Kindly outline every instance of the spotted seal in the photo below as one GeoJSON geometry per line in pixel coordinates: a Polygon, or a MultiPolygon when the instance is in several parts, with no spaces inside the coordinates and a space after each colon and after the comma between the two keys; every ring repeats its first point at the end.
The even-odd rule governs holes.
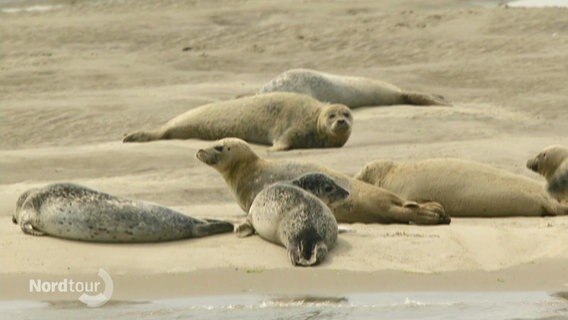
{"type": "Polygon", "coordinates": [[[256,196],[262,189],[275,182],[291,180],[306,173],[315,172],[323,173],[332,177],[337,184],[350,192],[350,196],[340,205],[332,209],[334,216],[340,222],[438,224],[450,224],[450,219],[440,204],[433,202],[428,202],[419,204],[413,201],[405,201],[400,197],[390,191],[370,185],[328,168],[310,163],[290,161],[273,161],[261,158],[255,153],[245,141],[235,138],[228,138],[218,141],[209,147],[198,151],[196,157],[201,161],[217,170],[225,180],[236,198],[240,206],[245,212],[249,212],[252,203],[256,196]]]}
{"type": "Polygon", "coordinates": [[[404,104],[421,106],[430,105],[449,106],[450,104],[445,98],[439,95],[403,91],[399,88],[391,84],[368,78],[336,75],[308,69],[293,69],[282,73],[275,78],[264,85],[259,91],[260,94],[272,92],[293,92],[307,95],[323,102],[343,104],[351,108],[370,106],[401,105],[404,104]]]}
{"type": "Polygon", "coordinates": [[[143,142],[164,139],[188,139],[193,138],[207,140],[215,140],[228,137],[236,137],[252,143],[272,146],[269,150],[276,151],[304,148],[334,148],[343,146],[347,141],[351,133],[353,119],[349,108],[343,105],[335,104],[325,104],[307,96],[293,93],[272,93],[213,103],[196,108],[174,118],[157,130],[137,132],[127,135],[122,142],[143,142]]]}
{"type": "Polygon", "coordinates": [[[325,257],[328,251],[334,247],[337,239],[338,229],[337,221],[328,207],[346,199],[349,192],[336,184],[331,177],[320,173],[310,173],[288,182],[278,182],[263,189],[255,198],[252,204],[245,223],[237,226],[236,231],[240,237],[249,236],[255,232],[265,240],[285,246],[290,260],[294,266],[309,266],[319,264],[325,257]]]}
{"type": "Polygon", "coordinates": [[[564,206],[556,201],[545,192],[543,186],[534,180],[477,162],[448,158],[439,158],[405,162],[398,162],[387,160],[374,161],[365,165],[354,178],[376,186],[381,187],[406,197],[420,201],[435,201],[441,203],[451,217],[498,217],[521,216],[547,216],[566,215],[568,211],[568,206],[564,206]]]}
{"type": "Polygon", "coordinates": [[[22,231],[26,234],[38,236],[47,235],[66,239],[99,242],[133,243],[138,242],[156,242],[201,237],[219,233],[232,232],[234,228],[230,222],[211,220],[201,220],[190,217],[165,207],[156,204],[122,198],[100,192],[78,185],[67,183],[56,183],[40,188],[28,190],[19,197],[15,213],[13,217],[13,222],[20,225],[22,231]]]}

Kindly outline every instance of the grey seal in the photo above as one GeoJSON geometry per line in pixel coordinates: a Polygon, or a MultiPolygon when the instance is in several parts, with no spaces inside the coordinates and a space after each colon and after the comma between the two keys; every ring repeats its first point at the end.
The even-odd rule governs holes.
{"type": "Polygon", "coordinates": [[[350,192],[336,184],[332,178],[324,174],[318,173],[309,173],[289,182],[278,182],[265,188],[255,197],[248,214],[246,222],[237,227],[236,231],[240,237],[252,235],[256,231],[260,237],[266,240],[286,247],[290,261],[296,266],[309,266],[319,264],[325,257],[328,251],[334,247],[337,239],[338,229],[337,221],[328,207],[346,199],[350,192]]]}
{"type": "Polygon", "coordinates": [[[219,233],[232,232],[235,228],[230,222],[211,220],[199,220],[162,206],[148,202],[125,199],[77,185],[68,183],[56,183],[40,188],[28,190],[19,197],[15,213],[13,217],[13,222],[19,225],[24,233],[37,236],[48,235],[66,239],[97,242],[133,243],[137,242],[156,242],[201,237],[219,233]]]}

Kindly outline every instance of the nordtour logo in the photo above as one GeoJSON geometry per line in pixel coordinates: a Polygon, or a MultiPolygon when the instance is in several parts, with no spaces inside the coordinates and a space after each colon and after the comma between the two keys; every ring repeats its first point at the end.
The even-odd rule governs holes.
{"type": "Polygon", "coordinates": [[[103,269],[99,269],[98,275],[103,281],[76,281],[72,279],[65,278],[60,281],[45,281],[38,279],[30,279],[29,284],[29,291],[32,293],[81,293],[78,300],[90,307],[98,307],[103,305],[109,301],[112,296],[114,288],[114,284],[112,279],[108,273],[103,269]]]}

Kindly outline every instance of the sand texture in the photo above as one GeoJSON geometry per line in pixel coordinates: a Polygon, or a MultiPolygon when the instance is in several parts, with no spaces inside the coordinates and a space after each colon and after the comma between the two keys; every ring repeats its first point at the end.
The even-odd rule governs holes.
{"type": "MultiPolygon", "coordinates": [[[[121,196],[157,202],[196,217],[224,218],[238,223],[244,216],[220,175],[194,158],[197,150],[211,143],[197,140],[122,144],[123,133],[157,127],[171,118],[194,107],[252,92],[281,72],[293,68],[311,68],[327,72],[380,79],[409,90],[442,94],[455,104],[452,108],[402,106],[355,109],[352,138],[341,149],[303,150],[267,154],[266,147],[254,146],[255,151],[268,158],[317,162],[348,174],[355,174],[363,164],[376,159],[408,160],[435,157],[453,157],[479,161],[536,179],[544,185],[544,180],[524,167],[526,160],[548,145],[568,143],[568,9],[507,9],[485,2],[404,0],[372,1],[149,1],[54,1],[58,8],[43,12],[0,13],[0,276],[4,278],[38,274],[94,274],[101,266],[114,275],[134,276],[204,272],[211,269],[256,271],[240,275],[263,277],[263,272],[292,268],[284,249],[254,237],[239,239],[232,234],[168,243],[136,245],[93,244],[27,236],[10,221],[18,195],[26,189],[54,182],[73,182],[121,196]]],[[[431,275],[458,272],[498,272],[512,268],[524,268],[519,277],[560,286],[568,283],[568,217],[548,218],[454,219],[449,226],[424,227],[401,225],[347,225],[353,232],[341,234],[336,247],[320,267],[307,271],[283,270],[283,277],[294,277],[294,273],[398,271],[431,275]],[[539,272],[539,266],[551,265],[559,272],[539,272]]],[[[16,5],[3,4],[0,9],[16,5]]]]}

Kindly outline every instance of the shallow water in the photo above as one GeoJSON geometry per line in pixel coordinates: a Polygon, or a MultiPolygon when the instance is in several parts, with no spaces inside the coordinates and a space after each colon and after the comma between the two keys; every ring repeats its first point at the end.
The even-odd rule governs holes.
{"type": "Polygon", "coordinates": [[[528,7],[526,8],[533,7],[568,7],[568,0],[517,0],[515,1],[511,1],[506,4],[510,7],[528,7]]]}
{"type": "Polygon", "coordinates": [[[111,301],[103,307],[92,309],[85,307],[79,301],[57,302],[6,301],[0,302],[0,319],[93,319],[98,318],[119,319],[270,319],[375,319],[379,317],[383,319],[568,319],[568,301],[565,293],[563,296],[541,292],[421,292],[419,293],[387,293],[357,294],[335,297],[291,296],[260,296],[248,295],[216,296],[169,299],[149,301],[111,301]]]}

